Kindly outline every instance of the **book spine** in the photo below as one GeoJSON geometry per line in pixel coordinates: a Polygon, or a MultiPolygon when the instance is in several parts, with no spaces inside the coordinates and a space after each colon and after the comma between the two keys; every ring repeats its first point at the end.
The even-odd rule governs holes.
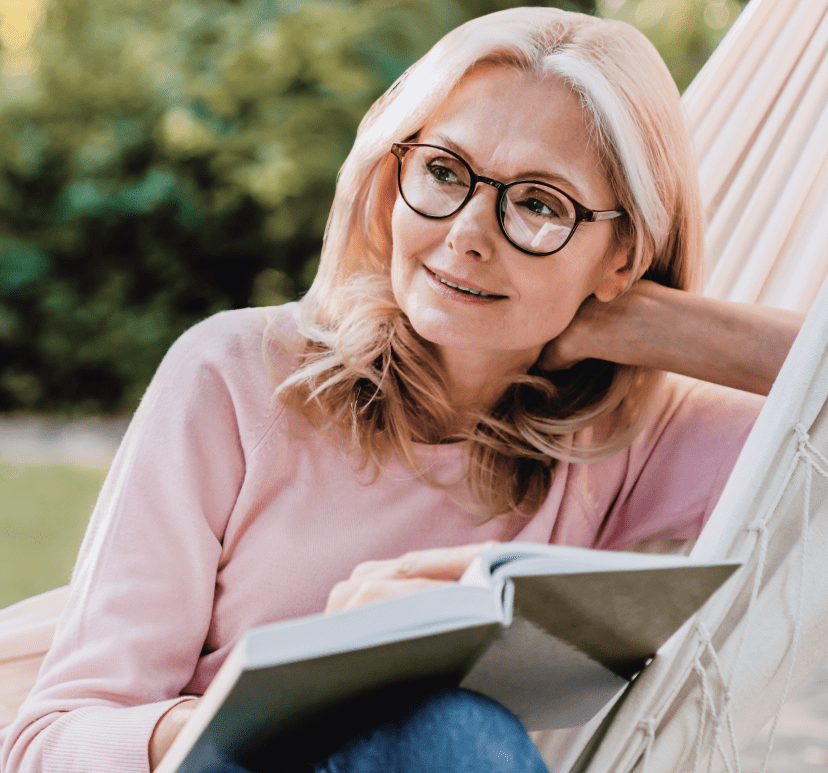
{"type": "Polygon", "coordinates": [[[506,578],[500,591],[500,601],[503,611],[502,625],[506,627],[510,626],[512,621],[514,604],[514,583],[510,578],[506,578]]]}

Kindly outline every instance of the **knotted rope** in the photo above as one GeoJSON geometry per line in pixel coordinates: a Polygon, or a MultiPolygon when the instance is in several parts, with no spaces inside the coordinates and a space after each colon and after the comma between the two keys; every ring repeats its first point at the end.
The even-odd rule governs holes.
{"type": "MultiPolygon", "coordinates": [[[[701,703],[692,760],[694,773],[698,773],[704,753],[705,729],[711,727],[712,743],[706,771],[710,773],[718,751],[728,773],[738,773],[742,771],[733,715],[733,683],[748,629],[752,621],[765,571],[769,544],[769,523],[799,466],[804,464],[804,484],[801,520],[801,545],[799,553],[796,595],[795,625],[790,645],[786,653],[787,669],[782,693],[771,726],[761,772],[766,773],[781,712],[788,697],[803,625],[802,617],[807,561],[812,489],[814,471],[828,481],[828,459],[812,445],[806,426],[798,422],[793,428],[797,441],[797,450],[772,502],[763,514],[745,527],[747,531],[755,532],[757,536],[749,558],[755,557],[755,572],[749,600],[733,661],[735,665],[728,677],[725,673],[723,665],[713,644],[711,634],[702,621],[697,622],[696,627],[699,638],[699,646],[692,668],[698,679],[701,691],[701,703]],[[710,673],[701,660],[704,655],[708,656],[724,690],[720,709],[716,711],[716,704],[709,680],[710,673]],[[721,737],[726,727],[734,768],[721,737]]],[[[639,722],[638,728],[644,735],[642,773],[646,773],[655,741],[657,725],[655,717],[650,717],[639,722]]]]}

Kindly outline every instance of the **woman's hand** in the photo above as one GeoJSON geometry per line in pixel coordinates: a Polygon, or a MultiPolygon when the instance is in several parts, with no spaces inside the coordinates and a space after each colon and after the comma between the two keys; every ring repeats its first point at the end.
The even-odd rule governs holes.
{"type": "Polygon", "coordinates": [[[640,280],[613,301],[603,303],[591,296],[585,301],[566,330],[544,348],[538,362],[542,369],[553,370],[566,368],[586,358],[595,358],[623,364],[644,366],[673,372],[761,394],[768,393],[800,328],[804,317],[799,313],[753,305],[722,301],[663,286],[647,280],[640,280]]]}
{"type": "Polygon", "coordinates": [[[154,729],[149,742],[149,754],[150,770],[154,771],[198,705],[200,699],[196,698],[175,705],[160,718],[154,729]]]}
{"type": "Polygon", "coordinates": [[[383,599],[407,595],[426,589],[449,584],[458,580],[473,559],[495,543],[486,543],[409,552],[396,559],[361,563],[353,571],[349,579],[339,583],[331,590],[326,608],[326,613],[350,609],[383,599]]]}
{"type": "Polygon", "coordinates": [[[543,370],[563,370],[587,358],[595,358],[623,364],[650,364],[645,361],[656,341],[652,328],[658,321],[659,301],[667,305],[683,300],[691,294],[667,288],[648,280],[639,280],[612,301],[604,302],[591,295],[583,302],[569,326],[557,337],[548,343],[540,355],[539,364],[543,370]]]}
{"type": "Polygon", "coordinates": [[[607,308],[610,304],[597,300],[594,296],[590,296],[582,304],[573,319],[564,331],[544,347],[538,362],[541,368],[546,371],[564,370],[585,359],[597,356],[597,337],[607,330],[607,308]]]}

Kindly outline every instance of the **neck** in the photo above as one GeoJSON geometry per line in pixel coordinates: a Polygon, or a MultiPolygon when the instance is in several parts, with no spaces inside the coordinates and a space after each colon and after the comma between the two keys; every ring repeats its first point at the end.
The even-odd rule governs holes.
{"type": "Polygon", "coordinates": [[[458,417],[472,413],[485,413],[492,409],[502,396],[511,378],[527,372],[537,359],[539,352],[497,352],[455,349],[438,346],[438,357],[446,383],[449,399],[458,417]]]}

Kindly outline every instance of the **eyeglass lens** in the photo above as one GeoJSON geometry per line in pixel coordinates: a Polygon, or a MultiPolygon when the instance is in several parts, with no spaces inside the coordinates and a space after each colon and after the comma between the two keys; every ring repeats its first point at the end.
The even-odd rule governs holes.
{"type": "MultiPolygon", "coordinates": [[[[576,213],[572,202],[554,189],[541,183],[521,183],[508,186],[502,201],[504,229],[511,240],[520,247],[531,252],[546,253],[556,250],[566,242],[576,222],[576,213]]],[[[419,213],[434,217],[448,217],[460,208],[468,195],[471,182],[468,167],[457,158],[438,148],[417,146],[410,149],[403,160],[400,177],[401,191],[407,203],[419,213]]]]}

